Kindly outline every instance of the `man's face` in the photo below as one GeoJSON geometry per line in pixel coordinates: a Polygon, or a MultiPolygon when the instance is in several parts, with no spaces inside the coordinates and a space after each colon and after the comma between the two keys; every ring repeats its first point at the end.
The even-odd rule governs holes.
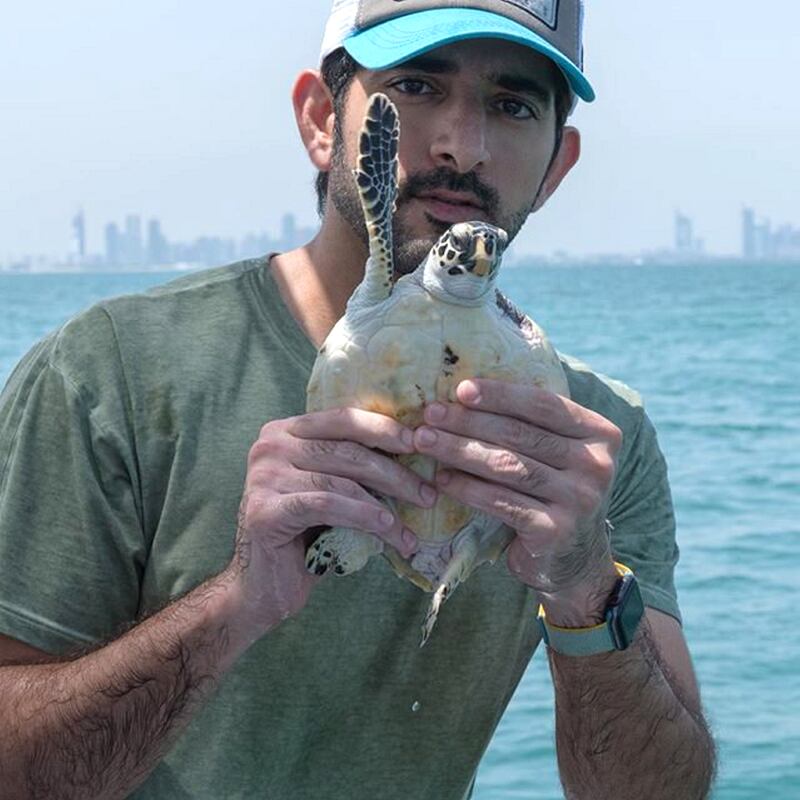
{"type": "Polygon", "coordinates": [[[353,174],[358,136],[369,96],[378,91],[390,97],[399,110],[401,129],[399,149],[399,190],[394,225],[396,272],[404,275],[416,268],[442,233],[457,221],[484,220],[505,229],[512,240],[530,213],[553,156],[556,125],[554,67],[550,61],[526,47],[506,41],[482,39],[448,45],[385,71],[360,71],[348,91],[342,119],[337,120],[328,194],[340,214],[366,244],[368,238],[353,174]]]}

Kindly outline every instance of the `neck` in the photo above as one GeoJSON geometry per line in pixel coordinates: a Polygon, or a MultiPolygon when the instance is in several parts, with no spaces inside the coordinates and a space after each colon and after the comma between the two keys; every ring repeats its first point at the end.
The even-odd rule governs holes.
{"type": "Polygon", "coordinates": [[[493,293],[488,290],[476,298],[460,297],[444,288],[436,270],[432,266],[429,258],[425,265],[422,276],[422,284],[429,294],[437,299],[447,303],[468,307],[475,307],[483,305],[489,302],[492,298],[493,293]]]}
{"type": "Polygon", "coordinates": [[[336,322],[344,313],[347,300],[363,277],[368,250],[330,203],[322,225],[314,240],[302,247],[272,258],[271,267],[282,298],[297,322],[315,346],[320,346],[336,322]]]}

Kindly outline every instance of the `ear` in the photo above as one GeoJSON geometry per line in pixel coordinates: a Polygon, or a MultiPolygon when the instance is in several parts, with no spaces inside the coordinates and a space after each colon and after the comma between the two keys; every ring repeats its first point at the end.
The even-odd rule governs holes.
{"type": "Polygon", "coordinates": [[[581,148],[580,132],[572,126],[566,126],[563,131],[560,147],[550,166],[533,205],[531,211],[535,212],[541,209],[579,159],[581,148]]]}
{"type": "Polygon", "coordinates": [[[334,118],[333,99],[319,72],[315,70],[305,70],[297,77],[292,92],[292,100],[298,129],[310,159],[315,167],[322,172],[330,169],[333,140],[334,118]]]}

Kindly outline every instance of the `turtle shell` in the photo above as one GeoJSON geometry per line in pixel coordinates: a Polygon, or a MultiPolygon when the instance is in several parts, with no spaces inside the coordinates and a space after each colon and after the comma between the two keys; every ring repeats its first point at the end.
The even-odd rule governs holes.
{"type": "MultiPolygon", "coordinates": [[[[307,393],[307,411],[349,406],[386,414],[413,429],[422,424],[424,407],[434,401],[454,401],[457,384],[468,378],[492,378],[521,384],[534,385],[568,396],[568,387],[559,359],[540,328],[497,293],[478,306],[455,305],[437,299],[427,292],[414,274],[400,279],[387,299],[376,306],[354,310],[351,306],[330,332],[315,362],[307,393]]],[[[460,532],[476,512],[441,493],[436,504],[428,510],[401,501],[393,504],[403,522],[414,531],[422,542],[445,543],[460,532]]],[[[436,472],[436,462],[428,456],[416,454],[395,457],[428,481],[436,472]]]]}

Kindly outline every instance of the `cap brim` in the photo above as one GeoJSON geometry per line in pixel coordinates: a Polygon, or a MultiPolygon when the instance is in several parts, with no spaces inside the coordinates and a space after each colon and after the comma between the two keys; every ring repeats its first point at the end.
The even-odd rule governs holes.
{"type": "Polygon", "coordinates": [[[536,33],[509,19],[484,10],[461,8],[447,8],[415,12],[388,20],[356,33],[344,40],[343,44],[348,53],[366,69],[387,69],[432,49],[455,42],[477,38],[497,38],[515,42],[529,47],[552,60],[561,69],[574,93],[584,101],[591,102],[595,99],[595,92],[579,68],[557,49],[536,33]]]}

